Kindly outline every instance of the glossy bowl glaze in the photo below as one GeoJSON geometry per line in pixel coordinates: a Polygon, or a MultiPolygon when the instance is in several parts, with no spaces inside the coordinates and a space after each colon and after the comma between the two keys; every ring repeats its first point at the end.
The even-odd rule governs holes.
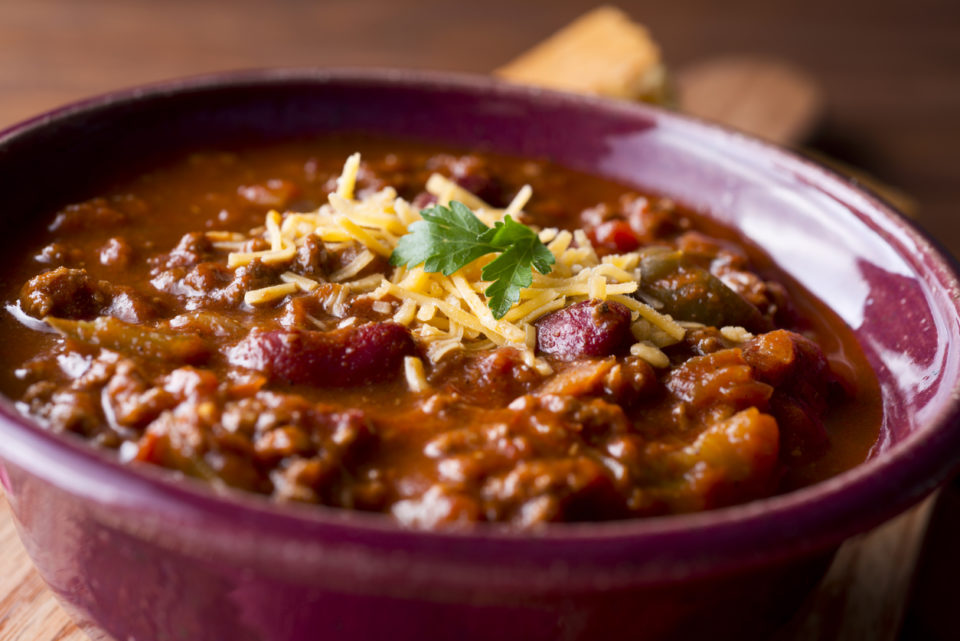
{"type": "Polygon", "coordinates": [[[80,442],[43,431],[0,401],[0,474],[27,550],[54,591],[95,638],[143,641],[165,640],[444,639],[477,640],[757,638],[796,608],[842,539],[880,523],[928,493],[960,462],[958,411],[960,342],[957,275],[948,258],[882,201],[814,163],[742,135],[658,109],[510,86],[484,78],[388,71],[270,71],[192,79],[108,95],[43,115],[0,134],[0,214],[7,230],[48,215],[59,205],[93,194],[104,182],[184,151],[237,141],[256,142],[348,131],[406,137],[550,159],[676,199],[735,227],[774,257],[778,265],[834,309],[854,329],[882,384],[885,418],[880,439],[866,463],[831,480],[787,495],[701,514],[609,523],[556,525],[531,534],[486,525],[462,532],[405,531],[386,517],[311,506],[276,505],[256,496],[218,491],[160,470],[125,467],[80,442]]]}

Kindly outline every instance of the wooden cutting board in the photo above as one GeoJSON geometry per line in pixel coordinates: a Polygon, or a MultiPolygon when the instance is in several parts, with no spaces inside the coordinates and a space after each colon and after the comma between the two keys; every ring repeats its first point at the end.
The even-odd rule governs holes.
{"type": "MultiPolygon", "coordinates": [[[[916,507],[876,529],[845,542],[824,579],[775,641],[892,641],[897,637],[920,549],[935,497],[931,497],[916,507]]],[[[775,61],[751,58],[710,61],[677,73],[680,108],[700,116],[729,124],[781,144],[797,144],[814,128],[824,99],[816,82],[794,67],[775,61]]],[[[0,641],[84,641],[88,637],[72,623],[38,575],[18,539],[6,499],[0,496],[0,641]]],[[[883,185],[871,184],[906,210],[915,206],[908,197],[883,185]]],[[[860,180],[873,180],[860,174],[860,180]]]]}
{"type": "Polygon", "coordinates": [[[32,565],[16,533],[13,518],[5,497],[0,494],[0,641],[88,641],[87,636],[69,619],[32,565]]]}

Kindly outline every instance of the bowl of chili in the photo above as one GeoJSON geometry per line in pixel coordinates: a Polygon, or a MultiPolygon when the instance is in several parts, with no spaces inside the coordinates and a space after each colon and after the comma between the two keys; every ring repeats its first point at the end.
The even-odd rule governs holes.
{"type": "MultiPolygon", "coordinates": [[[[748,310],[731,298],[716,321],[683,296],[667,300],[698,352],[665,385],[687,408],[697,405],[702,382],[724,367],[766,373],[760,383],[735,386],[739,396],[780,394],[779,424],[840,388],[869,401],[840,413],[828,431],[834,456],[773,474],[763,421],[743,413],[723,415],[724,460],[749,466],[749,474],[703,475],[696,462],[627,496],[585,460],[531,468],[529,479],[565,479],[578,491],[548,498],[502,491],[525,483],[512,467],[476,494],[434,492],[412,472],[384,490],[383,475],[406,461],[394,458],[377,472],[349,466],[367,451],[387,451],[353,410],[369,411],[373,425],[386,425],[409,408],[354,388],[401,370],[419,353],[427,366],[427,383],[514,415],[529,408],[530,426],[551,430],[542,414],[594,376],[597,396],[642,399],[658,352],[676,360],[679,347],[643,333],[642,347],[609,361],[639,336],[629,325],[640,312],[625,298],[595,306],[593,296],[533,323],[539,338],[530,364],[496,359],[463,366],[462,376],[442,372],[403,327],[372,330],[360,311],[321,328],[338,343],[280,325],[231,335],[230,320],[199,319],[183,284],[218,282],[220,272],[183,257],[223,242],[242,273],[201,291],[250,307],[277,291],[295,292],[310,271],[263,270],[263,253],[250,268],[243,255],[286,250],[282,236],[270,243],[270,213],[257,235],[201,227],[206,215],[226,229],[239,209],[219,202],[215,188],[162,184],[147,196],[188,209],[205,239],[180,244],[158,224],[137,236],[111,232],[96,253],[102,270],[124,264],[153,245],[164,249],[140,269],[156,291],[179,295],[176,345],[166,335],[138,333],[132,344],[145,363],[178,361],[163,373],[165,393],[220,385],[202,373],[209,357],[257,374],[265,380],[232,378],[234,397],[245,387],[310,385],[333,391],[310,402],[342,406],[311,419],[311,433],[324,435],[313,455],[335,456],[330,468],[285,463],[254,475],[234,462],[226,445],[199,463],[177,448],[171,427],[122,443],[125,428],[176,414],[173,405],[151,412],[143,396],[105,432],[78,412],[81,374],[62,386],[11,392],[24,377],[41,384],[50,368],[78,367],[76,358],[54,349],[45,363],[20,356],[30,347],[10,328],[6,345],[11,369],[1,407],[0,475],[27,549],[44,578],[76,616],[114,638],[299,639],[322,633],[344,638],[450,636],[461,638],[689,638],[706,633],[756,635],[775,627],[818,578],[838,543],[918,501],[958,465],[958,286],[954,264],[921,233],[874,196],[814,163],[745,136],[658,109],[518,87],[480,78],[403,71],[258,71],[185,80],[98,97],[36,118],[0,134],[0,172],[8,222],[24,230],[7,239],[21,247],[50,232],[78,242],[94,228],[152,215],[137,202],[95,199],[109,186],[178,161],[173,173],[197,185],[234,163],[249,169],[246,152],[183,157],[200,149],[283,148],[324,177],[312,187],[258,179],[237,192],[256,214],[333,191],[348,203],[363,200],[323,174],[325,162],[288,141],[325,138],[328,149],[361,146],[373,177],[353,176],[373,194],[381,176],[412,180],[394,166],[408,156],[455,178],[462,164],[482,164],[419,202],[438,225],[458,213],[455,203],[480,195],[507,210],[524,180],[554,199],[527,211],[507,241],[494,241],[495,224],[474,230],[494,255],[526,242],[548,248],[563,230],[548,231],[565,206],[593,225],[576,249],[597,245],[596,267],[550,255],[572,278],[630,253],[674,200],[701,225],[650,238],[674,244],[636,257],[646,275],[665,269],[665,277],[635,284],[656,301],[659,284],[687,279],[714,299],[727,296],[706,272],[725,260],[728,288],[745,279],[721,229],[732,229],[751,260],[781,274],[786,290],[812,293],[800,312],[827,319],[818,332],[833,368],[799,338],[763,338],[784,304],[772,288],[748,310]],[[561,186],[592,175],[645,193],[607,198],[614,213],[585,213],[607,183],[565,192],[561,186]],[[537,357],[552,371],[568,372],[570,352],[591,365],[536,396],[537,357]],[[188,339],[200,327],[232,337],[213,357],[188,339]],[[43,428],[59,421],[93,441],[119,449],[119,457],[43,428]],[[324,358],[368,354],[331,378],[324,358]],[[151,462],[215,481],[212,486],[122,459],[151,462]],[[769,367],[769,357],[786,351],[803,366],[787,371],[769,367]],[[346,470],[350,480],[320,487],[312,479],[346,470]],[[687,254],[707,252],[704,264],[677,262],[678,242],[687,254]],[[226,486],[278,495],[293,502],[273,502],[226,486]],[[406,141],[399,153],[369,140],[406,141]],[[484,170],[499,163],[509,166],[508,178],[484,170]],[[579,332],[584,317],[603,330],[579,332]],[[54,412],[31,410],[32,397],[54,412]],[[711,245],[702,230],[720,230],[711,245]],[[741,463],[734,446],[751,450],[741,463]]],[[[102,278],[80,278],[68,244],[39,243],[34,263],[53,265],[21,290],[19,313],[61,334],[118,353],[117,338],[170,302],[142,297],[102,278]]],[[[284,448],[298,440],[295,419],[315,411],[263,396],[230,414],[224,404],[214,423],[240,426],[282,413],[266,446],[284,448]]],[[[603,423],[603,452],[622,452],[630,445],[591,400],[565,428],[603,423]]],[[[817,440],[801,420],[778,438],[805,457],[817,440]]],[[[361,254],[337,254],[329,236],[324,274],[344,273],[361,254]]],[[[510,422],[487,407],[451,420],[495,426],[510,422]]],[[[518,290],[533,291],[549,267],[530,262],[518,290]]],[[[446,428],[417,446],[457,453],[446,428]]],[[[128,387],[134,379],[112,355],[98,364],[128,387]]],[[[475,469],[451,454],[438,472],[461,477],[475,469]]],[[[485,225],[482,206],[460,215],[465,225],[485,225]]],[[[3,278],[18,287],[31,274],[11,265],[3,278]]],[[[394,431],[431,429],[424,412],[394,431]]],[[[401,276],[392,285],[390,318],[399,315],[401,276]]],[[[409,270],[430,258],[423,247],[406,254],[409,270]]],[[[292,305],[290,313],[317,320],[320,309],[292,305]]],[[[423,176],[404,201],[418,204],[423,176]]],[[[181,410],[200,417],[209,409],[196,403],[181,410]]],[[[499,468],[480,467],[478,478],[495,478],[499,468]]],[[[510,447],[548,447],[528,438],[510,447]]],[[[321,260],[305,250],[304,270],[321,260]]],[[[631,283],[603,281],[612,292],[631,283]]],[[[509,306],[490,311],[509,320],[509,306]]],[[[266,461],[288,460],[270,449],[266,461]]]]}

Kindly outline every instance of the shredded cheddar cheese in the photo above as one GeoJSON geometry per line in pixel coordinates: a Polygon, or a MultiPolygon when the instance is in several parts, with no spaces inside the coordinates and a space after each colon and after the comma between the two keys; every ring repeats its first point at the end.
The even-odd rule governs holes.
{"type": "Polygon", "coordinates": [[[360,153],[354,153],[347,159],[341,175],[337,180],[337,184],[336,195],[346,200],[353,199],[355,185],[360,163],[360,153]]]}
{"type": "MultiPolygon", "coordinates": [[[[229,232],[206,232],[209,239],[233,247],[259,236],[271,245],[267,251],[230,251],[227,264],[235,268],[257,259],[268,265],[290,264],[307,238],[316,237],[332,250],[353,247],[355,254],[347,264],[330,274],[322,300],[325,310],[346,326],[357,321],[346,315],[350,294],[371,300],[371,309],[409,328],[425,347],[428,358],[435,363],[453,351],[485,349],[495,346],[512,346],[521,351],[525,364],[545,375],[552,370],[546,361],[536,356],[536,321],[542,316],[588,298],[615,301],[629,308],[633,317],[631,330],[636,341],[630,352],[661,368],[670,363],[661,348],[682,340],[686,328],[648,303],[635,298],[640,278],[640,254],[633,252],[599,258],[585,232],[545,228],[536,232],[557,260],[551,273],[544,275],[534,271],[531,286],[520,290],[520,299],[499,321],[493,317],[483,293],[490,283],[481,280],[482,267],[493,258],[487,255],[449,276],[425,272],[422,266],[393,268],[386,274],[359,275],[379,257],[388,258],[411,223],[420,220],[420,213],[390,186],[357,199],[356,186],[360,165],[359,153],[349,156],[327,202],[314,212],[268,212],[264,225],[246,237],[229,232]]],[[[533,194],[529,185],[520,189],[506,208],[497,210],[449,179],[435,173],[428,180],[425,188],[443,204],[455,199],[470,207],[481,221],[491,226],[508,215],[519,218],[533,194]]],[[[246,292],[245,302],[251,306],[274,302],[298,291],[315,292],[321,283],[288,270],[280,276],[281,284],[246,292]]],[[[412,389],[421,385],[422,366],[408,361],[405,370],[412,389]]],[[[741,334],[730,331],[730,339],[741,334]]]]}
{"type": "Polygon", "coordinates": [[[249,305],[255,305],[269,302],[295,292],[298,288],[297,284],[291,283],[284,283],[276,285],[248,291],[244,294],[244,302],[249,305]]]}
{"type": "Polygon", "coordinates": [[[740,343],[748,341],[755,337],[754,335],[741,326],[725,326],[720,328],[720,334],[725,338],[733,342],[740,343]]]}
{"type": "Polygon", "coordinates": [[[650,342],[646,341],[640,341],[631,346],[630,351],[632,355],[641,357],[653,366],[659,368],[664,368],[668,367],[670,363],[669,359],[657,346],[650,342]]]}
{"type": "Polygon", "coordinates": [[[309,292],[313,291],[319,287],[319,283],[317,281],[296,273],[287,271],[280,275],[280,279],[285,283],[291,283],[296,285],[301,290],[305,292],[309,292]]]}
{"type": "Polygon", "coordinates": [[[334,272],[330,276],[330,280],[336,282],[344,281],[356,275],[374,260],[374,254],[368,250],[364,249],[361,253],[356,256],[348,265],[334,272]]]}
{"type": "Polygon", "coordinates": [[[424,369],[422,361],[418,358],[413,356],[406,356],[404,359],[404,370],[409,389],[413,392],[421,392],[427,390],[429,386],[424,373],[424,369]]]}

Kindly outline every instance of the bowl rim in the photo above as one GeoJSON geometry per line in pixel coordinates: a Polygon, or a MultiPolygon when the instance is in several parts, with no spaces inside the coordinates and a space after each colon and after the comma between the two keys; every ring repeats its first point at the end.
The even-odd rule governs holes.
{"type": "MultiPolygon", "coordinates": [[[[78,440],[49,432],[19,413],[9,399],[0,396],[0,458],[95,502],[122,505],[133,498],[169,513],[230,520],[267,537],[309,539],[321,533],[353,534],[408,547],[427,540],[438,552],[456,555],[488,541],[526,555],[535,551],[538,558],[567,554],[574,543],[587,564],[593,559],[591,543],[613,543],[642,562],[663,556],[646,551],[652,549],[695,564],[704,554],[704,540],[712,541],[705,569],[714,572],[791,559],[829,549],[851,535],[882,522],[923,497],[948,477],[960,460],[960,396],[956,395],[929,419],[923,438],[912,436],[876,458],[822,482],[788,493],[706,512],[609,522],[551,524],[535,531],[521,531],[499,524],[478,523],[464,529],[414,530],[403,527],[388,516],[320,506],[285,505],[239,491],[220,492],[203,483],[144,466],[125,465],[78,440]]],[[[841,202],[859,204],[850,214],[859,218],[900,255],[909,247],[923,263],[923,279],[944,289],[953,301],[954,338],[960,313],[960,283],[957,263],[919,228],[875,194],[816,161],[717,124],[647,105],[516,85],[485,76],[458,73],[371,68],[285,68],[223,72],[170,80],[111,92],[74,102],[31,118],[0,131],[0,152],[11,142],[58,123],[172,95],[254,85],[264,87],[294,83],[361,85],[429,91],[454,89],[487,99],[511,100],[530,105],[566,105],[609,116],[642,117],[696,140],[735,146],[745,157],[775,162],[778,171],[787,171],[841,202]]]]}

